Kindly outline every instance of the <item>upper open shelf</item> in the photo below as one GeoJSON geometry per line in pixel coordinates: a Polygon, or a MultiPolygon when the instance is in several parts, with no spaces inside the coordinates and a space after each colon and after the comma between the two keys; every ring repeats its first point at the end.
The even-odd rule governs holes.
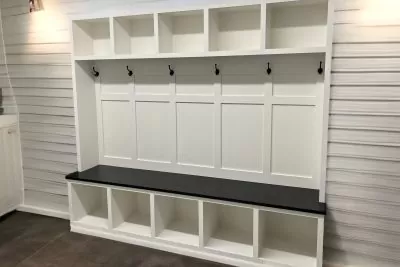
{"type": "Polygon", "coordinates": [[[81,20],[73,22],[73,30],[74,50],[74,54],[78,56],[90,55],[101,56],[113,54],[112,53],[111,45],[110,28],[109,18],[103,18],[101,19],[81,20]]]}
{"type": "Polygon", "coordinates": [[[288,0],[265,4],[264,0],[257,4],[246,4],[239,6],[224,5],[194,10],[174,10],[149,14],[141,14],[128,16],[80,20],[73,20],[74,60],[142,59],[152,58],[210,57],[281,54],[322,53],[326,51],[328,7],[326,0],[288,0]]]}

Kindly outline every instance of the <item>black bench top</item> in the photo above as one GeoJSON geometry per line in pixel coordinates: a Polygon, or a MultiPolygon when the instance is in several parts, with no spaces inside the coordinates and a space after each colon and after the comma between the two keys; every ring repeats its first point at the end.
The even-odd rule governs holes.
{"type": "Polygon", "coordinates": [[[319,202],[319,191],[314,189],[309,189],[292,187],[258,183],[224,179],[183,174],[117,167],[101,165],[99,165],[82,172],[75,172],[65,176],[69,180],[87,182],[149,190],[193,196],[221,200],[262,206],[292,210],[320,214],[324,215],[326,212],[326,204],[319,202]]]}

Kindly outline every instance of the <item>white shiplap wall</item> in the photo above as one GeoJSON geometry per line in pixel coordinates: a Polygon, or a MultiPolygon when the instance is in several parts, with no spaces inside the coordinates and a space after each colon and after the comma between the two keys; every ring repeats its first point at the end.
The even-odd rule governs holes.
{"type": "MultiPolygon", "coordinates": [[[[329,145],[327,197],[328,211],[326,228],[325,255],[326,262],[346,266],[370,266],[389,267],[400,266],[400,26],[388,26],[360,25],[361,16],[369,4],[369,0],[336,0],[334,36],[334,48],[329,145]]],[[[77,169],[73,110],[69,36],[67,14],[102,12],[106,13],[175,5],[189,5],[188,0],[42,0],[45,11],[28,15],[27,0],[1,0],[1,9],[9,70],[20,113],[22,138],[25,188],[25,204],[67,212],[66,185],[64,175],[77,169]]],[[[196,0],[189,3],[198,5],[212,0],[196,0]]]]}

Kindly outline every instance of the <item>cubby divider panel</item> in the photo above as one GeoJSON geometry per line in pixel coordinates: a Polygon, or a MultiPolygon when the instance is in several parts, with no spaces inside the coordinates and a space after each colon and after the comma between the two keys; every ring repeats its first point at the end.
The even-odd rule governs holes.
{"type": "Polygon", "coordinates": [[[112,227],[117,231],[124,232],[124,233],[151,237],[151,228],[150,205],[150,194],[122,190],[112,189],[111,199],[112,227]]]}
{"type": "Polygon", "coordinates": [[[155,235],[157,238],[176,243],[193,246],[199,246],[199,225],[198,208],[199,204],[197,200],[192,200],[167,196],[155,195],[154,207],[155,219],[155,235]]]}
{"type": "Polygon", "coordinates": [[[77,184],[71,184],[72,217],[72,221],[80,223],[91,227],[98,228],[108,228],[108,215],[107,194],[107,190],[106,188],[94,186],[77,184]]]}
{"type": "Polygon", "coordinates": [[[73,22],[73,31],[74,49],[74,53],[76,56],[103,55],[111,55],[111,46],[110,27],[109,18],[102,18],[100,19],[79,20],[73,22]]]}
{"type": "Polygon", "coordinates": [[[203,205],[203,209],[204,246],[209,249],[215,250],[220,252],[249,257],[253,257],[253,209],[224,204],[209,203],[205,202],[203,205]]]}
{"type": "Polygon", "coordinates": [[[317,267],[317,240],[318,218],[309,217],[300,215],[290,214],[260,210],[259,219],[259,252],[260,258],[270,261],[286,265],[295,266],[302,266],[317,267]]]}

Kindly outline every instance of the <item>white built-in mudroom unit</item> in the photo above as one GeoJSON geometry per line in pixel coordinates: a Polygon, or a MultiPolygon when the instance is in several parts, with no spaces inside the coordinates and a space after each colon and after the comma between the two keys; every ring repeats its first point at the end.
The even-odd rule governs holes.
{"type": "Polygon", "coordinates": [[[202,6],[197,9],[162,10],[151,13],[106,17],[86,17],[72,20],[73,58],[73,75],[79,171],[68,176],[71,222],[72,231],[238,266],[299,267],[322,267],[325,203],[325,179],[332,37],[332,2],[324,0],[256,1],[245,5],[202,6]]]}

